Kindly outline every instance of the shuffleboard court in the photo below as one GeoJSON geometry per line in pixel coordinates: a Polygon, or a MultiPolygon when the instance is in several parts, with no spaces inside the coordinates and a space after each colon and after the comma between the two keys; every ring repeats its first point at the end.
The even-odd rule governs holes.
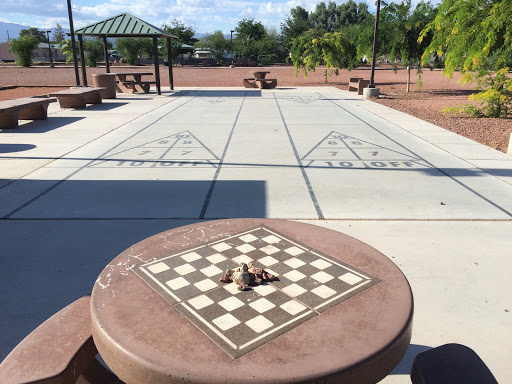
{"type": "MultiPolygon", "coordinates": [[[[253,91],[222,89],[198,89],[178,93],[177,102],[164,105],[79,149],[81,158],[89,160],[67,170],[52,164],[37,171],[42,174],[57,175],[58,182],[7,213],[8,218],[181,218],[272,217],[294,219],[318,219],[469,220],[510,219],[512,215],[511,185],[479,170],[475,166],[378,115],[355,105],[349,93],[327,89],[321,90],[304,88],[267,91],[253,91]]],[[[408,122],[412,130],[423,122],[413,118],[408,122]]]]}

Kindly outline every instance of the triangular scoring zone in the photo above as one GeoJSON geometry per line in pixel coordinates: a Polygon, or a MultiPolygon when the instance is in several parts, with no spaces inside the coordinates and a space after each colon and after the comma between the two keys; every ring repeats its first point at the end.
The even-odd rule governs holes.
{"type": "Polygon", "coordinates": [[[90,167],[112,168],[127,167],[140,168],[169,167],[191,167],[206,166],[216,168],[220,159],[205,145],[195,136],[190,131],[186,130],[181,132],[126,149],[101,158],[94,162],[90,167]]]}
{"type": "Polygon", "coordinates": [[[411,168],[416,166],[429,167],[422,159],[411,153],[406,153],[392,149],[371,142],[334,131],[332,131],[320,141],[301,158],[307,168],[316,162],[329,167],[354,168],[411,168]]]}

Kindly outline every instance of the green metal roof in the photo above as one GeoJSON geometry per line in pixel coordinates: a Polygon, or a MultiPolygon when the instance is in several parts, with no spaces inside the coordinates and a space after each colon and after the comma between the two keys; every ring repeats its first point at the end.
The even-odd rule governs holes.
{"type": "Polygon", "coordinates": [[[79,29],[75,30],[75,34],[89,36],[123,37],[164,37],[177,39],[179,38],[138,18],[128,13],[123,13],[116,16],[111,17],[104,20],[79,29]]]}

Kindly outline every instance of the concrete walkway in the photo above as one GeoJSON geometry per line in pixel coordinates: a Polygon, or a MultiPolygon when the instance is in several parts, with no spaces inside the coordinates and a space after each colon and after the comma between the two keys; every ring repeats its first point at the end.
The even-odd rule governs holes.
{"type": "Polygon", "coordinates": [[[0,361],[34,328],[65,305],[90,292],[97,276],[108,262],[132,244],[161,231],[201,220],[235,217],[266,217],[298,220],[344,232],[371,245],[390,257],[408,277],[416,300],[412,343],[405,359],[383,383],[410,383],[408,376],[415,354],[452,341],[472,347],[485,361],[499,382],[511,382],[512,285],[512,157],[423,121],[337,89],[307,87],[258,91],[235,88],[182,89],[161,95],[125,95],[82,110],[63,110],[51,103],[47,121],[28,122],[16,130],[0,132],[0,288],[0,361]]]}

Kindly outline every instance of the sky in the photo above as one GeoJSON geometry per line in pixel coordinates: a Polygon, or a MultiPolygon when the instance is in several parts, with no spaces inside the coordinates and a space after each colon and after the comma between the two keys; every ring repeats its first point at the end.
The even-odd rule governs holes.
{"type": "MultiPolygon", "coordinates": [[[[321,0],[291,0],[287,1],[243,0],[71,0],[74,26],[76,29],[124,12],[130,13],[160,28],[164,23],[169,24],[174,20],[179,20],[199,33],[208,33],[220,30],[227,34],[236,27],[238,22],[245,18],[250,18],[260,22],[267,27],[276,27],[279,31],[281,21],[285,19],[289,13],[290,9],[300,6],[311,12],[321,0]]],[[[25,25],[42,29],[54,28],[58,22],[65,29],[69,29],[69,22],[67,10],[67,0],[1,0],[0,21],[25,25]]],[[[355,0],[356,2],[366,1],[371,12],[374,12],[375,0],[355,0]]],[[[336,0],[339,5],[347,0],[336,0]]],[[[413,0],[413,4],[418,2],[413,0]]]]}

